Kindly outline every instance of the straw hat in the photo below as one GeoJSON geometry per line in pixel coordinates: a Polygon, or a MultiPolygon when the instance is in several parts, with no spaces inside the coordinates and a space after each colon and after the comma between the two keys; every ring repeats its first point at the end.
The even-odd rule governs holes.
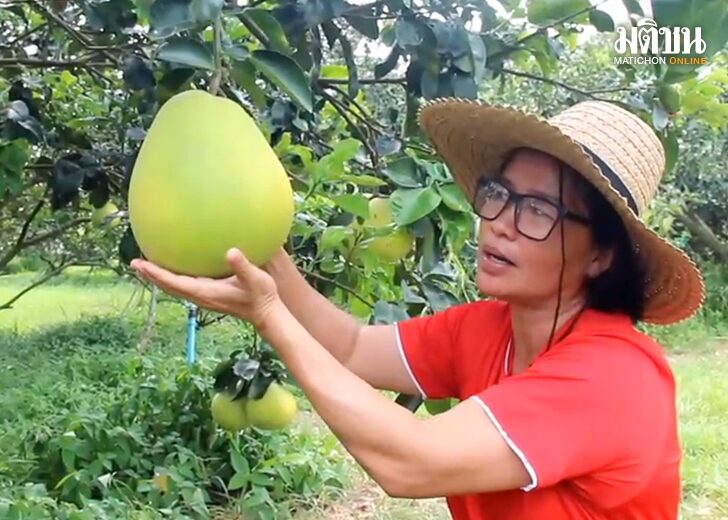
{"type": "Polygon", "coordinates": [[[635,115],[611,103],[594,101],[581,102],[548,119],[527,115],[512,108],[489,106],[477,101],[456,99],[437,99],[425,103],[420,113],[420,123],[449,168],[455,181],[463,190],[468,199],[472,201],[476,182],[481,175],[498,171],[508,151],[518,147],[534,148],[554,156],[572,167],[596,187],[613,206],[624,222],[637,253],[643,261],[648,274],[644,322],[663,324],[675,323],[690,317],[699,309],[705,298],[704,282],[698,269],[685,253],[661,238],[644,224],[641,217],[654,196],[664,171],[665,161],[663,146],[651,128],[635,115]]]}

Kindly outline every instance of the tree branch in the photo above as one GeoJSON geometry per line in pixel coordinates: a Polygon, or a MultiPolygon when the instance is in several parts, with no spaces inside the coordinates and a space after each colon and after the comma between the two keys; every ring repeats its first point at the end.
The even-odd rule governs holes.
{"type": "MultiPolygon", "coordinates": [[[[393,78],[365,78],[359,79],[359,84],[396,84],[405,86],[406,82],[406,78],[402,77],[395,77],[393,78]]],[[[340,78],[319,78],[318,82],[321,86],[325,87],[333,85],[344,85],[348,84],[348,79],[340,78]]]]}
{"type": "Polygon", "coordinates": [[[608,92],[611,90],[602,89],[595,91],[586,91],[569,85],[560,81],[549,78],[515,70],[503,67],[502,72],[516,76],[537,80],[546,83],[551,84],[596,100],[605,101],[610,101],[608,100],[594,95],[595,93],[608,92]]]}
{"type": "Polygon", "coordinates": [[[366,147],[371,159],[373,167],[376,167],[378,161],[376,152],[371,145],[361,129],[351,118],[347,113],[347,109],[334,97],[322,89],[320,93],[335,109],[357,134],[364,145],[366,147]]]}
{"type": "MultiPolygon", "coordinates": [[[[594,9],[608,0],[601,0],[601,2],[581,9],[543,27],[539,27],[536,31],[521,38],[512,44],[503,43],[505,48],[488,56],[488,59],[502,55],[510,52],[519,49],[522,44],[531,39],[541,34],[545,34],[547,30],[561,24],[569,21],[581,15],[594,9]]],[[[480,33],[484,35],[489,35],[489,33],[480,33]]]]}
{"type": "Polygon", "coordinates": [[[45,283],[66,269],[73,266],[84,267],[101,267],[113,270],[118,273],[120,273],[120,271],[109,265],[101,262],[77,262],[71,258],[63,261],[58,266],[54,266],[49,262],[51,269],[39,279],[23,289],[18,293],[0,306],[0,311],[2,310],[11,309],[14,303],[27,293],[45,283]]]}
{"type": "Polygon", "coordinates": [[[116,63],[106,62],[95,62],[88,60],[48,60],[33,58],[25,58],[15,57],[13,58],[0,58],[0,66],[5,66],[22,65],[37,68],[75,68],[116,67],[116,63]]]}
{"type": "Polygon", "coordinates": [[[214,46],[214,59],[215,69],[211,78],[208,91],[213,95],[217,95],[219,90],[223,72],[222,65],[222,45],[223,27],[222,16],[218,15],[214,23],[214,36],[213,40],[214,46]]]}
{"type": "Polygon", "coordinates": [[[38,31],[48,26],[47,22],[44,22],[31,29],[28,30],[17,37],[11,42],[6,45],[0,46],[1,47],[11,48],[14,45],[30,36],[38,31]]]}
{"type": "Polygon", "coordinates": [[[693,235],[712,251],[728,266],[728,244],[724,243],[720,239],[705,222],[695,211],[689,209],[685,212],[678,215],[679,220],[684,224],[693,235]]]}
{"type": "Polygon", "coordinates": [[[345,91],[340,87],[333,85],[323,87],[332,89],[339,93],[348,103],[352,105],[362,113],[359,113],[346,107],[351,113],[371,129],[376,132],[380,133],[384,133],[388,130],[382,125],[373,119],[362,106],[345,91]]]}
{"type": "Polygon", "coordinates": [[[53,277],[60,273],[65,267],[61,266],[50,271],[44,276],[40,279],[25,288],[18,293],[0,306],[0,311],[2,310],[11,309],[13,304],[23,296],[30,291],[39,286],[45,283],[53,277]]]}
{"type": "Polygon", "coordinates": [[[270,38],[266,34],[253,20],[245,10],[238,15],[239,19],[245,26],[266,48],[270,48],[270,38]]]}
{"type": "Polygon", "coordinates": [[[29,227],[40,211],[45,203],[45,198],[49,189],[47,186],[43,195],[25,220],[17,239],[14,244],[0,259],[0,269],[3,269],[23,248],[23,242],[29,230],[29,227]]]}
{"type": "Polygon", "coordinates": [[[42,242],[59,236],[69,229],[78,225],[90,222],[91,219],[83,217],[64,224],[57,228],[41,234],[34,236],[25,242],[21,247],[21,249],[35,245],[42,242]]]}
{"type": "Polygon", "coordinates": [[[307,270],[302,269],[301,271],[306,275],[316,279],[330,283],[350,294],[372,309],[374,308],[374,304],[373,304],[353,289],[335,280],[319,274],[315,272],[307,270]]]}
{"type": "Polygon", "coordinates": [[[109,59],[116,63],[119,59],[107,50],[110,47],[102,46],[95,46],[92,41],[78,31],[67,23],[59,16],[40,2],[37,0],[28,0],[29,4],[37,10],[42,12],[44,16],[47,20],[52,21],[63,28],[71,37],[88,50],[99,51],[109,59]]]}

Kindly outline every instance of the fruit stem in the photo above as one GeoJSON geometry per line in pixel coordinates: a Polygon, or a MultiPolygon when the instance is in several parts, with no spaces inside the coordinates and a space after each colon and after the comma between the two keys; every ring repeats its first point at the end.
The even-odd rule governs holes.
{"type": "Polygon", "coordinates": [[[222,48],[221,50],[222,42],[222,14],[219,14],[215,20],[213,37],[214,47],[213,46],[215,70],[211,79],[209,87],[209,92],[215,96],[219,91],[222,75],[222,48]]]}

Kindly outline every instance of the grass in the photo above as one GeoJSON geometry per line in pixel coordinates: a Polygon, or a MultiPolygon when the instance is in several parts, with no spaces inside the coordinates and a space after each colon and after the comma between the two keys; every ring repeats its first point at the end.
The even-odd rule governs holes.
{"type": "MultiPolygon", "coordinates": [[[[728,342],[717,337],[714,328],[707,332],[700,322],[691,322],[671,328],[670,333],[659,336],[669,347],[670,357],[679,385],[679,405],[682,437],[685,449],[683,519],[688,520],[728,520],[728,377],[728,342]]],[[[12,310],[0,311],[0,330],[24,332],[41,330],[51,326],[71,322],[85,316],[117,316],[121,320],[143,321],[145,313],[145,304],[132,283],[113,274],[77,270],[68,272],[41,288],[32,291],[18,301],[12,310]]],[[[309,514],[299,516],[296,520],[357,518],[367,520],[410,520],[418,519],[445,520],[449,517],[442,499],[419,501],[389,498],[377,488],[360,468],[350,459],[352,485],[345,498],[335,504],[322,504],[309,514]]],[[[213,352],[220,343],[231,344],[241,332],[240,324],[222,321],[210,333],[205,329],[200,332],[198,348],[200,357],[213,352]]],[[[163,299],[159,307],[159,334],[175,338],[184,337],[186,311],[180,306],[163,299]]],[[[12,296],[34,279],[30,273],[0,277],[0,304],[12,296]]],[[[18,364],[25,358],[21,353],[0,352],[5,367],[15,359],[18,364]]],[[[169,355],[185,356],[185,345],[180,340],[179,345],[170,344],[169,355]]],[[[324,427],[321,435],[331,435],[324,427]]]]}
{"type": "Polygon", "coordinates": [[[679,387],[679,410],[681,417],[681,433],[685,451],[685,459],[683,467],[685,503],[683,507],[686,518],[728,519],[728,378],[728,343],[713,349],[678,355],[672,359],[679,387]]]}
{"type": "MultiPolygon", "coordinates": [[[[29,292],[16,301],[11,309],[0,311],[0,329],[22,332],[72,321],[86,315],[124,314],[128,312],[139,292],[129,281],[121,279],[113,273],[97,272],[89,274],[87,269],[70,269],[51,282],[29,292]]],[[[9,300],[34,281],[36,277],[32,272],[0,277],[0,304],[9,300]]]]}

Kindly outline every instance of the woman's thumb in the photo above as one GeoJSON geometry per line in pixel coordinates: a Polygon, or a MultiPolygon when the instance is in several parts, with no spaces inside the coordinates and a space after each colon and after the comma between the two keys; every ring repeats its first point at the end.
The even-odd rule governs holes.
{"type": "Polygon", "coordinates": [[[238,277],[244,278],[248,275],[248,271],[252,264],[250,262],[238,248],[232,248],[227,251],[226,258],[234,273],[238,277]]]}

